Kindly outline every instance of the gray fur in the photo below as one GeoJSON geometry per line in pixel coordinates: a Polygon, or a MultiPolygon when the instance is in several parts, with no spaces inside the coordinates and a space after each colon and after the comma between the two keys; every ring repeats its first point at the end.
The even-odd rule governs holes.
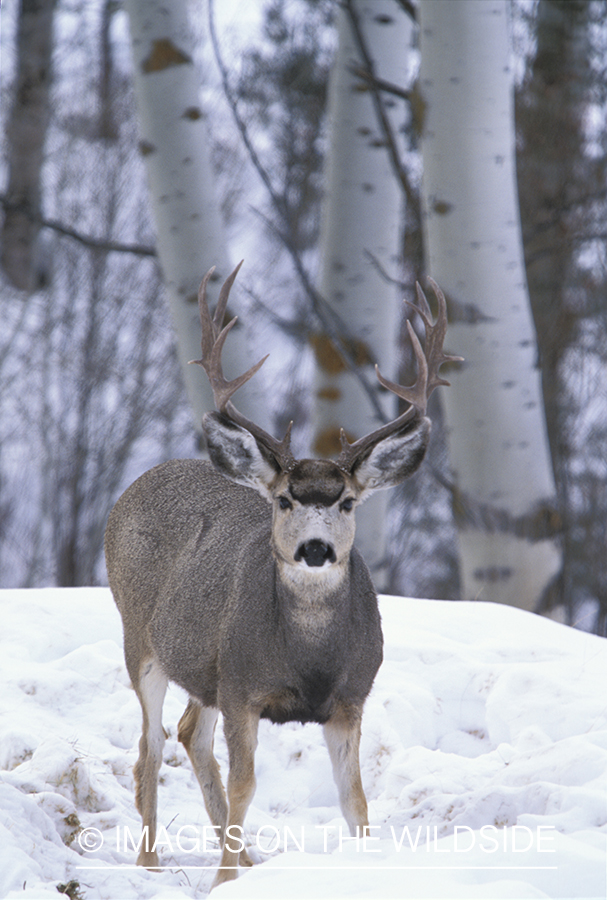
{"type": "Polygon", "coordinates": [[[362,788],[358,758],[362,709],[382,659],[382,638],[376,594],[367,567],[354,546],[354,507],[366,493],[392,483],[387,467],[394,467],[397,479],[419,462],[430,431],[424,419],[396,455],[394,437],[384,453],[375,450],[354,477],[327,460],[304,460],[283,472],[247,432],[214,416],[208,422],[213,434],[213,459],[221,474],[207,462],[173,459],[145,473],[121,496],[110,516],[106,533],[106,558],[110,585],[123,620],[126,666],[143,709],[143,731],[135,773],[137,805],[150,837],[149,847],[143,845],[137,862],[152,869],[159,864],[155,847],[157,780],[164,736],[159,714],[169,679],[186,689],[191,699],[179,724],[179,736],[192,760],[210,818],[220,833],[224,848],[215,884],[236,876],[236,867],[252,864],[245,850],[230,839],[241,826],[255,788],[254,757],[259,719],[323,723],[344,816],[352,832],[368,827],[367,805],[362,788]],[[230,760],[226,799],[211,746],[218,709],[222,713],[230,760]],[[325,561],[304,550],[321,545],[330,548],[325,561]],[[402,458],[411,455],[411,466],[402,458]]]}

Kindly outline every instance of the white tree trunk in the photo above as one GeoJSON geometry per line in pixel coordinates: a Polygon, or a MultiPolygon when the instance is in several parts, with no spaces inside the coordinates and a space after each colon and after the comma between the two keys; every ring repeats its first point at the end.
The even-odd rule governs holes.
{"type": "Polygon", "coordinates": [[[448,375],[453,387],[443,390],[456,494],[454,508],[458,519],[463,599],[493,600],[533,610],[561,563],[556,538],[555,490],[546,435],[535,335],[529,305],[524,267],[515,174],[513,95],[506,1],[500,0],[420,1],[421,94],[425,112],[422,147],[424,171],[423,192],[428,269],[448,297],[453,321],[448,336],[450,351],[466,357],[464,365],[448,375]]]}
{"type": "MultiPolygon", "coordinates": [[[[345,323],[356,344],[350,348],[371,386],[377,385],[372,363],[379,362],[382,372],[392,379],[397,375],[396,342],[400,312],[397,291],[378,273],[370,254],[389,272],[398,272],[403,204],[369,92],[360,90],[361,81],[350,71],[355,62],[364,65],[346,12],[339,9],[339,45],[329,93],[330,145],[321,237],[322,259],[320,291],[345,323]]],[[[317,365],[314,452],[325,457],[339,450],[339,429],[342,425],[351,440],[378,427],[378,416],[356,377],[349,372],[324,335],[317,335],[315,348],[317,365]]],[[[412,24],[392,0],[355,0],[353,5],[378,76],[400,86],[407,82],[407,49],[411,40],[412,24]]],[[[385,575],[385,530],[387,495],[381,491],[366,503],[358,518],[357,541],[380,587],[385,575]]],[[[388,419],[396,414],[394,397],[378,390],[375,396],[388,419]]],[[[395,133],[403,124],[403,105],[388,98],[395,133]]]]}
{"type": "MultiPolygon", "coordinates": [[[[216,266],[216,273],[208,288],[209,304],[214,308],[220,286],[231,270],[219,207],[215,192],[207,126],[199,97],[199,80],[192,56],[191,27],[187,19],[187,0],[125,0],[131,32],[135,85],[140,122],[141,150],[146,162],[160,261],[169,299],[186,390],[198,428],[204,411],[213,408],[213,399],[206,377],[199,367],[188,365],[188,361],[200,358],[200,326],[197,304],[197,290],[203,275],[212,266],[216,266]]],[[[243,329],[236,325],[224,350],[225,370],[228,378],[248,368],[243,329]]],[[[244,386],[235,399],[240,409],[251,408],[259,391],[258,382],[244,386]]],[[[229,310],[234,313],[234,301],[231,297],[229,310]]],[[[232,294],[237,296],[238,288],[236,284],[232,294]]]]}

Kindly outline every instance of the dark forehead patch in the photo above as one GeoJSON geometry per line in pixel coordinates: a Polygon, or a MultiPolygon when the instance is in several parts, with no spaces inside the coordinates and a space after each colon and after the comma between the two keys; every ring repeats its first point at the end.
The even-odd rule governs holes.
{"type": "Polygon", "coordinates": [[[289,475],[289,490],[294,499],[303,504],[317,504],[329,506],[337,501],[345,489],[345,477],[337,465],[327,460],[305,460],[299,460],[289,475]]]}

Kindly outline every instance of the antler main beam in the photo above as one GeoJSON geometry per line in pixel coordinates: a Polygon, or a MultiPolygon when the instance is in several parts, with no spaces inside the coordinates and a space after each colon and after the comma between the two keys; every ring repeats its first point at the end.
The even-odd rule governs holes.
{"type": "Polygon", "coordinates": [[[282,469],[286,471],[296,463],[290,449],[291,422],[282,441],[279,441],[237,410],[231,401],[232,395],[253,377],[267,359],[267,355],[254,365],[245,373],[230,381],[224,377],[221,359],[222,350],[229,333],[237,321],[237,317],[233,318],[223,327],[227,305],[231,288],[242,264],[242,260],[224,282],[221,290],[215,312],[212,318],[208,307],[206,292],[208,282],[215,270],[214,266],[208,271],[202,280],[198,294],[198,300],[202,331],[201,348],[202,352],[201,359],[190,361],[194,364],[201,365],[207,373],[218,412],[246,430],[272,454],[282,469]]]}
{"type": "MultiPolygon", "coordinates": [[[[416,287],[418,305],[408,303],[422,318],[425,330],[424,349],[408,320],[407,328],[416,360],[417,376],[414,386],[400,385],[384,377],[376,366],[377,378],[382,386],[410,404],[409,408],[400,416],[352,443],[348,441],[342,428],[340,434],[341,452],[336,462],[343,470],[350,472],[363,460],[378,442],[398,432],[425,415],[428,399],[437,386],[450,384],[438,374],[442,363],[460,361],[460,357],[446,355],[442,350],[447,326],[447,312],[444,294],[433,280],[428,280],[438,300],[438,315],[435,323],[425,294],[418,283],[416,287]]],[[[211,318],[205,290],[215,268],[210,269],[203,278],[198,295],[202,331],[201,358],[192,362],[204,368],[211,384],[217,411],[237,425],[247,430],[274,458],[279,467],[284,471],[292,469],[296,462],[290,448],[291,422],[283,439],[279,441],[237,410],[231,400],[234,393],[253,377],[268,357],[263,358],[243,374],[229,381],[223,374],[221,355],[227,336],[238,320],[234,317],[224,326],[224,322],[230,290],[241,266],[242,261],[226,280],[221,289],[215,313],[211,318]]]]}
{"type": "Polygon", "coordinates": [[[382,376],[376,364],[376,375],[381,385],[411,405],[402,415],[353,443],[348,442],[343,429],[340,431],[341,451],[337,464],[342,468],[349,471],[374,447],[377,442],[398,432],[415,419],[425,415],[428,399],[435,388],[440,385],[449,385],[449,382],[439,376],[440,366],[446,362],[462,361],[460,357],[446,355],[442,350],[447,327],[447,315],[446,302],[443,292],[432,279],[428,280],[438,300],[438,313],[436,322],[433,321],[428,301],[420,285],[416,282],[416,292],[419,305],[408,303],[423,319],[425,330],[425,346],[423,350],[420,341],[408,320],[407,329],[413,347],[417,368],[417,378],[415,384],[410,387],[400,385],[382,376]]]}

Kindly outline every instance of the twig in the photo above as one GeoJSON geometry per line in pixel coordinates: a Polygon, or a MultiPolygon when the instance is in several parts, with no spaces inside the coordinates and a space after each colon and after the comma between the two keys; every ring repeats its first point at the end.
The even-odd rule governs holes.
{"type": "Polygon", "coordinates": [[[88,247],[109,252],[114,252],[127,253],[138,256],[147,257],[157,257],[157,252],[154,247],[137,244],[124,243],[106,239],[102,239],[82,234],[77,231],[54,220],[49,220],[41,217],[40,226],[54,230],[64,236],[71,238],[88,247]]]}
{"type": "Polygon", "coordinates": [[[358,14],[355,10],[352,0],[344,0],[344,8],[348,14],[354,35],[366,72],[365,80],[369,86],[377,118],[386,143],[391,164],[397,179],[403,189],[408,203],[414,203],[414,194],[405,169],[401,162],[394,134],[387,114],[384,105],[380,90],[378,86],[379,82],[375,74],[374,62],[368,50],[363,34],[358,14]]]}
{"type": "Polygon", "coordinates": [[[137,244],[122,243],[105,238],[98,238],[84,234],[56,220],[48,219],[33,212],[23,205],[11,203],[5,195],[0,195],[0,204],[8,211],[18,211],[43,228],[48,228],[62,235],[70,238],[90,248],[110,252],[128,253],[139,256],[148,257],[156,257],[157,253],[154,247],[137,244]]]}
{"type": "Polygon", "coordinates": [[[409,289],[410,285],[390,275],[376,256],[368,250],[365,250],[365,254],[380,276],[382,278],[388,283],[396,286],[405,291],[409,289]]]}
{"type": "Polygon", "coordinates": [[[280,315],[271,307],[266,303],[249,287],[242,285],[241,290],[251,299],[253,306],[253,310],[262,311],[264,316],[273,324],[295,341],[303,345],[306,340],[309,329],[305,322],[303,309],[301,315],[293,318],[286,318],[280,315]]]}
{"type": "Polygon", "coordinates": [[[386,423],[388,419],[378,400],[378,390],[374,383],[370,382],[357,364],[353,355],[348,346],[348,328],[338,314],[313,285],[298,253],[289,240],[271,220],[258,210],[254,210],[283,243],[289,252],[302,285],[310,301],[312,308],[328,336],[339,351],[347,367],[357,379],[368,398],[379,421],[386,423]]]}
{"type": "Polygon", "coordinates": [[[364,66],[352,64],[348,70],[355,76],[366,82],[377,90],[386,93],[396,96],[406,101],[410,101],[412,96],[412,92],[384,79],[380,78],[371,72],[364,66]]]}
{"type": "Polygon", "coordinates": [[[269,192],[273,204],[280,212],[282,204],[281,199],[274,187],[268,172],[263,165],[249,136],[248,129],[238,109],[237,101],[230,86],[228,72],[222,57],[215,28],[214,9],[214,0],[209,0],[208,6],[209,28],[214,55],[220,72],[224,92],[234,119],[244,144],[249,154],[251,161],[269,192]]]}

